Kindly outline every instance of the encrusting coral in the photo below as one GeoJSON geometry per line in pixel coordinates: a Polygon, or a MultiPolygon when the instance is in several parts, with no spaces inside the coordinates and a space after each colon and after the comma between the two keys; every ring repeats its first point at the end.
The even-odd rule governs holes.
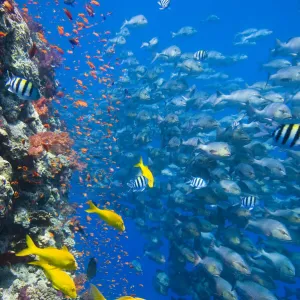
{"type": "Polygon", "coordinates": [[[71,149],[73,142],[67,132],[62,132],[61,123],[56,114],[54,114],[50,97],[55,97],[57,90],[57,85],[55,81],[55,67],[60,65],[63,61],[62,50],[55,46],[50,45],[45,38],[42,26],[34,21],[26,12],[20,13],[16,4],[12,0],[0,1],[0,31],[6,35],[0,39],[0,118],[0,251],[0,276],[1,280],[0,293],[0,298],[5,300],[36,299],[64,299],[63,294],[52,287],[49,283],[42,270],[26,264],[29,258],[17,258],[14,254],[25,247],[25,234],[31,235],[40,247],[52,246],[60,248],[65,244],[71,252],[75,244],[71,227],[64,213],[69,212],[68,195],[68,188],[73,169],[84,167],[78,161],[76,153],[71,149]],[[35,87],[40,90],[42,97],[35,102],[21,100],[18,96],[6,90],[4,79],[7,71],[31,81],[35,87]],[[63,217],[60,211],[64,211],[63,217]]]}

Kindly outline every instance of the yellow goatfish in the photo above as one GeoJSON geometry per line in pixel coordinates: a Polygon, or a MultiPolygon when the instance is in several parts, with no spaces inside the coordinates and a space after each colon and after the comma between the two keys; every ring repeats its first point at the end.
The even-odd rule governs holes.
{"type": "Polygon", "coordinates": [[[148,179],[148,186],[151,188],[153,188],[154,184],[154,178],[152,173],[148,167],[143,164],[143,160],[141,156],[140,161],[138,164],[134,165],[134,167],[139,167],[141,169],[142,173],[143,176],[148,179]]]}
{"type": "Polygon", "coordinates": [[[122,296],[122,297],[115,299],[118,300],[145,300],[147,299],[137,297],[127,296],[122,296]]]}
{"type": "Polygon", "coordinates": [[[89,293],[92,299],[93,300],[106,300],[106,299],[102,294],[97,288],[95,285],[91,284],[90,285],[90,291],[89,293]]]}
{"type": "Polygon", "coordinates": [[[74,256],[69,252],[66,246],[62,246],[64,247],[62,249],[58,249],[53,247],[42,248],[38,248],[34,243],[32,239],[27,234],[26,238],[27,248],[17,253],[16,256],[20,256],[35,255],[39,256],[40,259],[48,263],[53,266],[57,267],[61,269],[72,270],[76,270],[77,266],[74,256]]]}
{"type": "Polygon", "coordinates": [[[94,205],[92,201],[90,199],[87,203],[90,207],[89,209],[85,210],[88,213],[95,213],[104,221],[109,225],[116,229],[120,231],[124,231],[125,230],[125,226],[122,217],[113,211],[111,210],[104,209],[100,209],[94,205]]]}
{"type": "Polygon", "coordinates": [[[75,284],[73,280],[70,275],[63,271],[58,268],[48,264],[47,262],[41,260],[39,261],[30,262],[29,264],[38,266],[43,268],[44,273],[48,280],[51,281],[53,287],[68,296],[72,298],[76,298],[77,296],[75,284]]]}

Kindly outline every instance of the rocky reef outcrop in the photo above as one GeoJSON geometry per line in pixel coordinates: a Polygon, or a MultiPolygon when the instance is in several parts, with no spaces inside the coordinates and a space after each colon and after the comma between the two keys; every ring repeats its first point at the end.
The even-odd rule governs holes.
{"type": "Polygon", "coordinates": [[[10,0],[6,1],[0,0],[0,70],[1,74],[0,79],[0,254],[0,298],[5,300],[34,299],[64,299],[63,295],[52,287],[42,272],[35,267],[27,265],[28,258],[16,257],[14,253],[26,247],[25,240],[26,233],[30,235],[38,246],[42,247],[53,246],[59,248],[66,245],[71,252],[75,244],[67,216],[74,211],[68,203],[68,188],[73,169],[78,166],[75,152],[71,149],[73,141],[69,138],[68,134],[63,132],[59,117],[52,108],[51,101],[56,94],[55,69],[62,61],[62,55],[52,47],[45,38],[43,28],[26,14],[21,14],[14,2],[10,0]],[[41,92],[41,99],[34,101],[22,100],[15,94],[8,91],[5,85],[7,72],[30,81],[41,92]]]}

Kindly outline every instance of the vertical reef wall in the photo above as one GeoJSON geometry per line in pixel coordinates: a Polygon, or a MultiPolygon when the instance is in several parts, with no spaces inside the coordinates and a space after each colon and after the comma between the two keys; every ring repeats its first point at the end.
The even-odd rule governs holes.
{"type": "Polygon", "coordinates": [[[73,212],[73,208],[68,203],[68,193],[69,181],[73,170],[79,166],[75,152],[71,149],[73,141],[64,130],[59,118],[59,113],[52,108],[52,100],[60,96],[55,79],[55,69],[63,62],[62,51],[56,46],[50,45],[46,39],[41,25],[32,20],[28,14],[26,8],[19,9],[16,2],[0,0],[0,252],[0,299],[18,300],[23,299],[63,299],[62,294],[53,288],[44,275],[43,271],[25,263],[29,258],[17,257],[13,253],[26,248],[25,239],[26,234],[30,235],[38,246],[42,247],[53,246],[59,248],[66,245],[71,252],[75,244],[68,215],[73,212]],[[21,100],[17,95],[8,91],[5,85],[8,77],[8,72],[32,82],[41,92],[41,98],[36,101],[21,100]]]}

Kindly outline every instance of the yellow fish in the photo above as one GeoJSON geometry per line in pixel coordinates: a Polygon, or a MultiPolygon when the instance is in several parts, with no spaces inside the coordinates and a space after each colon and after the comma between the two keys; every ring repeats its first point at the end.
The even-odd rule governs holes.
{"type": "Polygon", "coordinates": [[[153,188],[154,184],[154,178],[152,173],[148,167],[143,164],[143,160],[141,156],[140,161],[138,164],[134,165],[134,167],[139,167],[141,169],[142,173],[143,176],[148,179],[148,186],[151,188],[153,188]]]}
{"type": "Polygon", "coordinates": [[[97,287],[92,284],[90,284],[90,291],[89,293],[92,299],[93,300],[106,300],[106,299],[102,294],[97,288],[97,287]]]}
{"type": "Polygon", "coordinates": [[[122,297],[115,299],[118,300],[145,300],[147,299],[137,297],[127,296],[122,296],[122,297]]]}
{"type": "Polygon", "coordinates": [[[85,210],[88,213],[95,213],[104,221],[109,225],[120,231],[124,231],[125,230],[125,226],[122,217],[113,211],[112,210],[100,209],[94,205],[92,201],[90,199],[87,203],[90,207],[89,209],[85,210]]]}
{"type": "Polygon", "coordinates": [[[58,268],[48,264],[47,262],[41,260],[39,261],[30,262],[29,264],[38,266],[43,268],[44,273],[48,280],[51,281],[53,287],[58,290],[62,292],[66,295],[72,298],[76,298],[77,296],[75,284],[73,280],[70,275],[63,271],[58,268]]]}
{"type": "Polygon", "coordinates": [[[62,249],[58,249],[53,247],[49,247],[41,249],[36,246],[31,238],[27,234],[26,238],[27,248],[17,253],[16,256],[20,256],[35,255],[39,256],[40,259],[48,263],[53,266],[57,267],[61,269],[72,270],[76,270],[77,266],[74,256],[69,252],[66,246],[62,246],[64,247],[62,249]]]}

